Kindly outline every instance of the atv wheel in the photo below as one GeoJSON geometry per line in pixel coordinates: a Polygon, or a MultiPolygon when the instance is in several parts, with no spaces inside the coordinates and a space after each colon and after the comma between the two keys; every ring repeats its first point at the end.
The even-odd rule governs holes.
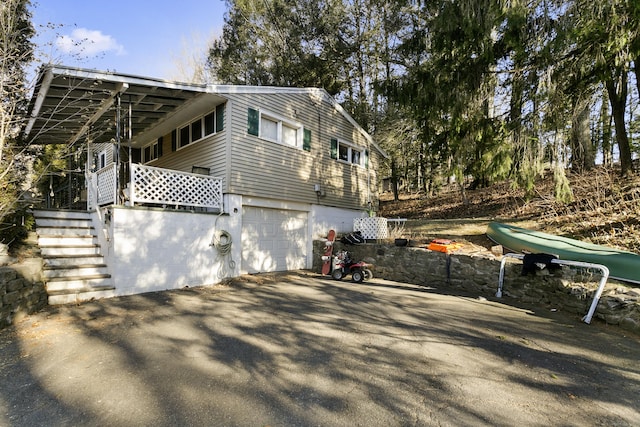
{"type": "Polygon", "coordinates": [[[334,280],[341,280],[343,277],[343,273],[341,269],[334,269],[331,275],[334,280]]]}
{"type": "Polygon", "coordinates": [[[364,279],[365,281],[369,280],[373,278],[373,274],[371,270],[369,269],[364,269],[363,271],[364,275],[364,279]]]}
{"type": "Polygon", "coordinates": [[[364,274],[362,270],[354,270],[352,273],[352,278],[354,282],[358,283],[362,283],[364,280],[364,274]]]}

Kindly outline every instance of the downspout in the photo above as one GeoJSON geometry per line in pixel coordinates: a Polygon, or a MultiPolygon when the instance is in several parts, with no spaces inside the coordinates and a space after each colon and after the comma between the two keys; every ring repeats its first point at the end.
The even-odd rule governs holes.
{"type": "Polygon", "coordinates": [[[116,97],[116,124],[115,128],[116,132],[116,152],[114,156],[114,160],[116,165],[115,182],[115,191],[114,204],[119,205],[120,174],[120,164],[121,134],[121,114],[120,110],[121,106],[121,94],[117,92],[116,97]]]}
{"type": "Polygon", "coordinates": [[[131,192],[133,187],[132,159],[132,112],[131,95],[129,95],[128,110],[128,167],[129,179],[128,183],[129,191],[128,198],[129,196],[129,204],[133,205],[131,196],[131,192]]]}
{"type": "Polygon", "coordinates": [[[92,171],[91,164],[93,157],[92,155],[90,134],[89,133],[86,140],[87,142],[86,150],[87,154],[84,173],[85,175],[85,185],[87,209],[89,211],[93,208],[92,198],[93,190],[92,192],[93,179],[93,175],[92,171]]]}

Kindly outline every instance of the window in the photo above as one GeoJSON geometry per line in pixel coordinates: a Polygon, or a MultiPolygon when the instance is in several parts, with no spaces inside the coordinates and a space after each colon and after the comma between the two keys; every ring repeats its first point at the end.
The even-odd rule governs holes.
{"type": "Polygon", "coordinates": [[[204,117],[205,129],[205,135],[209,135],[214,133],[215,131],[215,113],[213,112],[209,114],[208,114],[204,117]]]}
{"type": "Polygon", "coordinates": [[[106,167],[107,161],[107,154],[106,150],[104,150],[100,152],[98,156],[98,169],[102,169],[102,168],[106,167]]]}
{"type": "Polygon", "coordinates": [[[172,147],[174,147],[174,151],[189,144],[200,140],[212,134],[223,131],[224,125],[224,104],[220,104],[212,111],[194,120],[189,124],[179,128],[177,133],[178,139],[177,145],[172,140],[172,147]]]}
{"type": "Polygon", "coordinates": [[[282,142],[285,144],[293,146],[297,146],[298,144],[297,138],[298,133],[298,129],[284,125],[282,125],[282,142]]]}
{"type": "Polygon", "coordinates": [[[154,160],[162,156],[163,137],[160,137],[156,142],[144,148],[143,153],[144,153],[144,157],[143,161],[146,163],[150,161],[154,160]]]}
{"type": "Polygon", "coordinates": [[[181,148],[187,145],[191,142],[190,137],[190,126],[185,126],[179,129],[179,148],[181,148]]]}
{"type": "Polygon", "coordinates": [[[202,119],[199,119],[191,123],[191,137],[189,141],[194,142],[202,138],[203,137],[202,130],[203,128],[202,123],[202,119]]]}
{"type": "Polygon", "coordinates": [[[266,139],[274,141],[278,141],[278,122],[266,117],[262,117],[260,127],[260,137],[266,139]]]}
{"type": "Polygon", "coordinates": [[[311,135],[310,130],[303,128],[300,124],[281,118],[276,115],[251,108],[248,108],[248,114],[247,133],[263,139],[310,151],[311,135]]]}
{"type": "Polygon", "coordinates": [[[331,139],[331,158],[347,163],[365,167],[367,166],[367,153],[364,149],[337,139],[331,139]]]}

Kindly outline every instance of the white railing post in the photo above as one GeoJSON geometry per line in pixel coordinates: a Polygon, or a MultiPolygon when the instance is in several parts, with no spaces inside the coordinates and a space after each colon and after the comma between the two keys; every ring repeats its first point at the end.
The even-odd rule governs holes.
{"type": "Polygon", "coordinates": [[[135,206],[136,198],[136,194],[135,187],[136,177],[138,169],[138,165],[131,162],[130,167],[130,178],[127,189],[128,193],[129,201],[131,206],[135,206]]]}

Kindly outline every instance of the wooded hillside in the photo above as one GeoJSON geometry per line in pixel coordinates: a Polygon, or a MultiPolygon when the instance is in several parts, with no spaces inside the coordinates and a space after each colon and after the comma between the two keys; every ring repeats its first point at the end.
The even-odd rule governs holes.
{"type": "MultiPolygon", "coordinates": [[[[505,181],[483,189],[467,190],[467,203],[463,202],[459,189],[455,186],[433,197],[429,197],[424,194],[405,194],[396,202],[390,192],[384,195],[381,202],[381,216],[431,220],[448,219],[450,228],[465,226],[465,219],[471,218],[504,221],[523,221],[538,230],[628,250],[640,253],[640,178],[622,179],[618,170],[597,168],[587,173],[569,173],[568,177],[574,193],[574,202],[565,204],[554,199],[553,178],[548,174],[536,182],[534,196],[527,198],[524,191],[505,181]]],[[[475,233],[483,233],[484,229],[477,229],[475,233]]]]}

